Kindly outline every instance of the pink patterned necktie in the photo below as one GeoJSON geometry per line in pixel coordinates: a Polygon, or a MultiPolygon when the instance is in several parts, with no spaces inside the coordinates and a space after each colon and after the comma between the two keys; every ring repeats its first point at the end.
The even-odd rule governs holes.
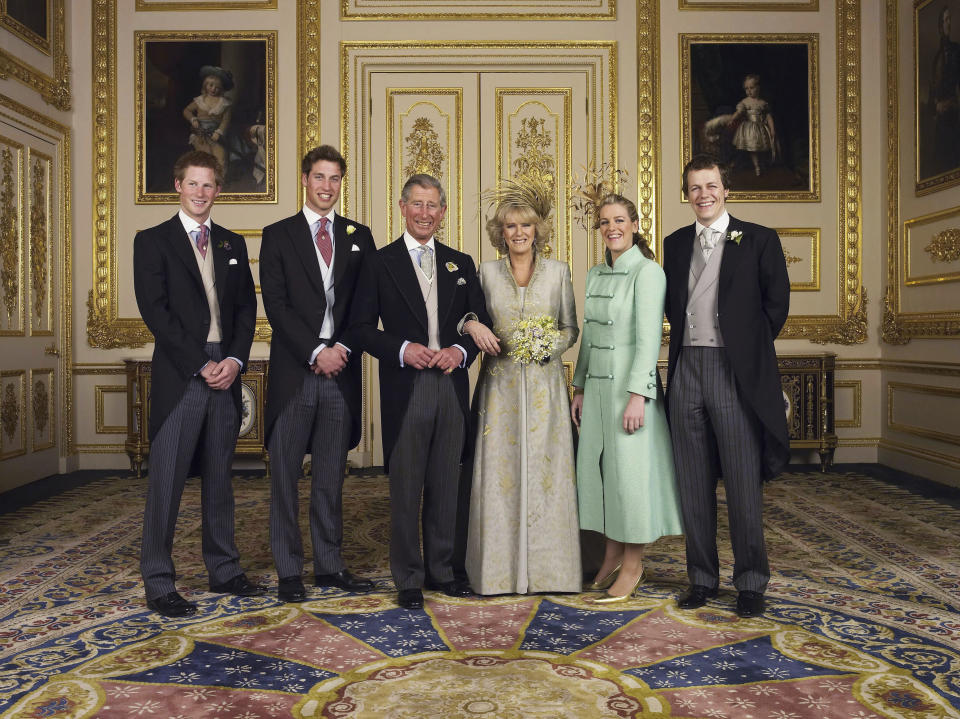
{"type": "Polygon", "coordinates": [[[315,241],[317,246],[326,265],[329,266],[332,258],[332,244],[330,236],[327,230],[327,225],[330,220],[326,217],[321,217],[318,222],[319,226],[315,236],[315,241]]]}
{"type": "Polygon", "coordinates": [[[196,243],[202,257],[205,259],[206,256],[209,238],[209,228],[205,225],[200,225],[197,230],[196,243]]]}

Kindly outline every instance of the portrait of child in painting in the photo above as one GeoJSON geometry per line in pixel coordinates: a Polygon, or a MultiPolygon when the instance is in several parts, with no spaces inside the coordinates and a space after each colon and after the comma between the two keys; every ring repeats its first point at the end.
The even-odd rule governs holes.
{"type": "Polygon", "coordinates": [[[231,117],[231,102],[224,94],[234,88],[233,76],[230,71],[217,66],[205,65],[199,70],[202,79],[201,94],[195,97],[183,111],[183,115],[190,126],[189,144],[195,149],[213,154],[220,162],[226,175],[228,168],[228,157],[223,143],[231,117]]]}

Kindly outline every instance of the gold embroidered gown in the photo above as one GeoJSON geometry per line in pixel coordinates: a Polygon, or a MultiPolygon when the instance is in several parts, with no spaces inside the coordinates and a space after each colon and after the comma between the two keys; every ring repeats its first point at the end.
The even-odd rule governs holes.
{"type": "Polygon", "coordinates": [[[579,591],[582,584],[573,445],[568,393],[561,355],[578,337],[575,302],[569,269],[565,263],[537,257],[528,287],[517,287],[507,257],[480,264],[479,273],[495,334],[500,338],[501,353],[496,357],[484,356],[473,403],[476,434],[466,565],[472,588],[481,594],[579,591]],[[561,335],[560,345],[546,365],[519,365],[509,355],[511,326],[515,320],[542,315],[555,316],[561,335]]]}

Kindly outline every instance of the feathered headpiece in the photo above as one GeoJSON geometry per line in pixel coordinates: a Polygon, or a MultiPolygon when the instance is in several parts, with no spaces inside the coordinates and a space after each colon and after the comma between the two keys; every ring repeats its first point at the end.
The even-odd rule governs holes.
{"type": "Polygon", "coordinates": [[[552,211],[553,190],[544,182],[535,180],[527,176],[517,179],[504,179],[499,182],[496,188],[482,191],[480,198],[482,203],[486,204],[488,211],[492,206],[504,205],[520,207],[530,207],[541,219],[547,219],[552,211]]]}
{"type": "Polygon", "coordinates": [[[612,193],[624,193],[622,188],[628,177],[628,172],[617,168],[607,163],[602,164],[599,168],[595,168],[592,162],[589,166],[583,168],[583,177],[575,177],[571,187],[570,202],[577,220],[582,227],[587,230],[596,229],[600,205],[604,197],[612,193]]]}

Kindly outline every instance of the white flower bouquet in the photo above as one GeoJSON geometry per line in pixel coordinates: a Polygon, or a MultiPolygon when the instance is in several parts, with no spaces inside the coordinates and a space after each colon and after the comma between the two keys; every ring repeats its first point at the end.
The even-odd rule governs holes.
{"type": "Polygon", "coordinates": [[[550,359],[552,352],[556,350],[559,345],[560,335],[555,318],[545,315],[540,315],[517,320],[513,323],[511,330],[509,355],[514,361],[523,365],[536,363],[544,366],[550,359]]]}

